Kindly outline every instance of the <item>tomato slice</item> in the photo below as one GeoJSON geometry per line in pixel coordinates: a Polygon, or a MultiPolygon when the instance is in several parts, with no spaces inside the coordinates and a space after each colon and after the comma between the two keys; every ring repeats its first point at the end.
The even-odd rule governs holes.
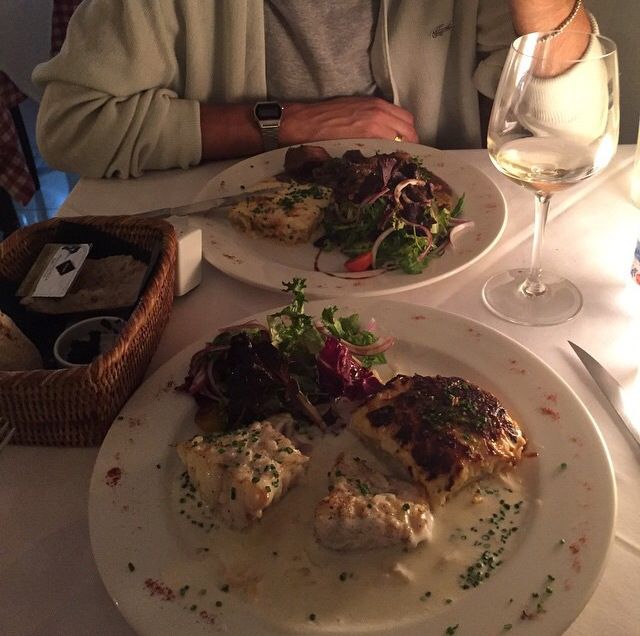
{"type": "Polygon", "coordinates": [[[367,251],[354,257],[350,259],[345,262],[345,267],[347,271],[352,272],[360,272],[365,271],[372,266],[372,259],[373,259],[371,251],[367,251]]]}

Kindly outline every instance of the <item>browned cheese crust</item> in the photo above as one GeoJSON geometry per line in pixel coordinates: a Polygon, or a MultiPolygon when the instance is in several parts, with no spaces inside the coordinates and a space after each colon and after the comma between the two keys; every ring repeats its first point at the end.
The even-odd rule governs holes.
{"type": "Polygon", "coordinates": [[[481,477],[513,466],[520,460],[526,441],[520,428],[495,396],[477,386],[457,377],[427,377],[416,375],[412,377],[400,375],[390,381],[383,390],[372,398],[352,416],[351,427],[363,438],[390,455],[402,465],[412,478],[425,486],[432,504],[444,503],[450,494],[461,489],[468,483],[481,477]]]}

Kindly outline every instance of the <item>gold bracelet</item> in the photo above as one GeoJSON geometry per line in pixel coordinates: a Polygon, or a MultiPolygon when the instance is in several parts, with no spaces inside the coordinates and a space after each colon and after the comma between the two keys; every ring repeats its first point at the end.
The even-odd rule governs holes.
{"type": "Polygon", "coordinates": [[[567,17],[554,29],[552,33],[539,39],[539,42],[544,42],[556,37],[566,30],[574,20],[579,12],[583,5],[583,0],[576,0],[574,5],[571,11],[567,17]]]}

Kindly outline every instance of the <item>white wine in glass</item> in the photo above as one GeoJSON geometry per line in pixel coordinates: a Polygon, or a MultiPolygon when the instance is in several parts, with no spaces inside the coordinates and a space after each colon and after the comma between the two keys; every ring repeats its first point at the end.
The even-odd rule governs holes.
{"type": "Polygon", "coordinates": [[[582,296],[574,284],[558,275],[541,270],[541,250],[551,196],[599,172],[609,164],[617,147],[619,120],[618,68],[616,45],[609,39],[595,34],[567,31],[528,34],[514,40],[505,63],[490,118],[488,134],[488,150],[492,161],[498,170],[515,182],[531,190],[535,197],[535,217],[531,264],[528,270],[511,270],[492,277],[483,287],[483,299],[488,308],[503,319],[523,325],[552,325],[567,321],[578,313],[582,305],[582,296]]]}

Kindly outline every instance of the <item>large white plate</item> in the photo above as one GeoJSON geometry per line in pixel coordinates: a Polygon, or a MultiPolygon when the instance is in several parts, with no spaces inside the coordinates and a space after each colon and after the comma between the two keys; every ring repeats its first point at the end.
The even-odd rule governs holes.
{"type": "MultiPolygon", "coordinates": [[[[288,246],[274,240],[248,236],[233,228],[223,213],[205,219],[193,217],[190,222],[203,230],[203,255],[208,262],[228,275],[253,285],[274,290],[281,290],[283,281],[290,281],[294,276],[307,278],[307,297],[325,298],[335,296],[371,296],[404,291],[439,281],[464,269],[479,259],[491,249],[500,237],[506,224],[506,206],[503,196],[495,185],[484,173],[444,152],[417,144],[365,139],[317,142],[335,157],[349,149],[358,148],[366,155],[403,150],[423,159],[424,165],[450,184],[456,195],[465,195],[463,217],[474,221],[474,227],[461,234],[454,250],[449,247],[442,257],[433,260],[422,273],[413,275],[395,271],[375,277],[353,280],[339,278],[313,270],[317,249],[311,244],[288,246]]],[[[241,186],[248,186],[282,171],[286,147],[239,162],[213,178],[198,195],[197,201],[241,192],[241,186]]],[[[336,250],[320,256],[320,270],[332,272],[344,272],[345,257],[336,250]]]]}
{"type": "MultiPolygon", "coordinates": [[[[335,602],[348,614],[344,622],[307,620],[307,613],[283,627],[236,592],[223,593],[209,550],[221,550],[220,541],[180,513],[180,476],[183,470],[175,451],[174,444],[195,435],[193,402],[189,397],[177,393],[171,388],[182,380],[191,355],[203,344],[198,342],[172,359],[140,387],[112,426],[99,453],[90,487],[89,520],[92,549],[102,579],[122,614],[142,634],[208,634],[217,628],[238,636],[262,636],[283,633],[287,627],[291,633],[387,634],[391,629],[402,636],[441,635],[449,626],[460,625],[457,634],[478,635],[504,634],[504,625],[513,625],[508,633],[550,636],[562,633],[581,611],[599,580],[612,536],[615,513],[615,488],[609,457],[597,427],[577,396],[551,368],[521,345],[488,327],[455,315],[402,303],[352,300],[343,309],[374,317],[382,329],[402,336],[389,360],[406,372],[462,376],[495,393],[522,425],[529,440],[528,450],[540,455],[526,458],[516,471],[527,494],[517,539],[503,564],[480,586],[454,593],[433,587],[430,602],[420,604],[417,597],[425,592],[408,587],[405,597],[414,600],[412,612],[390,606],[382,619],[348,612],[362,600],[349,595],[349,585],[335,581],[335,602]],[[519,618],[523,609],[530,611],[544,596],[543,611],[530,621],[519,618]],[[544,594],[547,584],[554,593],[544,594]]],[[[311,533],[311,527],[287,525],[297,512],[292,502],[305,500],[305,485],[300,485],[258,523],[257,533],[272,532],[267,539],[283,550],[293,531],[311,533]]],[[[318,315],[324,302],[309,303],[308,312],[318,315]]],[[[380,579],[365,580],[365,589],[387,584],[380,579]]],[[[432,558],[427,544],[417,553],[432,558]]],[[[309,590],[309,607],[313,607],[313,589],[309,590]]],[[[370,558],[381,558],[375,550],[370,558]]]]}

